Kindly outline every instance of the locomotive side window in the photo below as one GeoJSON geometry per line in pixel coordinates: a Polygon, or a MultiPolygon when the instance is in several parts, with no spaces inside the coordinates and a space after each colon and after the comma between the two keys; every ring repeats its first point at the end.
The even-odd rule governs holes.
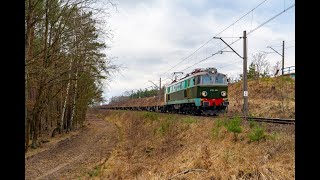
{"type": "Polygon", "coordinates": [[[190,78],[189,80],[190,82],[189,86],[194,86],[195,79],[194,78],[190,78]]]}
{"type": "Polygon", "coordinates": [[[200,76],[197,76],[196,79],[196,84],[199,85],[200,83],[200,76]]]}

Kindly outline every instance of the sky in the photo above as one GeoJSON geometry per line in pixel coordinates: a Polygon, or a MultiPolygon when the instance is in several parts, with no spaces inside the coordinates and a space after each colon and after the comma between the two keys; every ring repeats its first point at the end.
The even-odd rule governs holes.
{"type": "MultiPolygon", "coordinates": [[[[105,83],[103,96],[107,100],[113,96],[118,96],[127,91],[149,88],[153,86],[152,82],[158,84],[161,76],[162,85],[170,83],[174,72],[181,72],[188,73],[197,68],[215,67],[220,72],[226,74],[230,77],[237,77],[243,72],[243,59],[231,52],[225,52],[213,56],[205,60],[205,58],[217,52],[226,46],[220,39],[213,39],[214,36],[220,37],[229,44],[237,40],[239,40],[230,46],[241,56],[243,55],[243,39],[238,38],[243,36],[243,31],[248,32],[247,43],[248,67],[252,60],[252,55],[261,52],[274,52],[269,45],[282,54],[282,41],[285,41],[285,67],[295,66],[295,6],[272,20],[249,34],[249,32],[295,3],[293,0],[193,0],[113,0],[117,7],[117,11],[112,11],[107,20],[113,34],[112,42],[108,44],[112,48],[106,52],[110,56],[115,57],[114,63],[122,67],[119,73],[114,74],[111,80],[105,83]],[[247,13],[249,13],[235,24],[234,22],[247,13]],[[223,33],[219,33],[229,26],[223,33]],[[203,47],[196,51],[201,46],[203,47]]],[[[266,58],[270,65],[274,66],[277,61],[281,61],[282,57],[276,53],[268,53],[266,58]]],[[[223,51],[232,51],[227,48],[223,51]]]]}

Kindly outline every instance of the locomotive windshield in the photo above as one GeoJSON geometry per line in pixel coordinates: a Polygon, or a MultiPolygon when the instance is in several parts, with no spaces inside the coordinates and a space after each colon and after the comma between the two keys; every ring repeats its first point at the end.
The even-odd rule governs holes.
{"type": "Polygon", "coordinates": [[[215,83],[218,84],[227,84],[226,76],[221,74],[219,74],[216,76],[215,83]]]}
{"type": "Polygon", "coordinates": [[[226,76],[222,74],[218,74],[214,75],[202,75],[201,78],[202,79],[201,82],[202,85],[219,84],[227,84],[226,76]]]}
{"type": "Polygon", "coordinates": [[[208,75],[203,75],[202,78],[202,84],[205,85],[209,84],[213,84],[213,77],[208,75]]]}

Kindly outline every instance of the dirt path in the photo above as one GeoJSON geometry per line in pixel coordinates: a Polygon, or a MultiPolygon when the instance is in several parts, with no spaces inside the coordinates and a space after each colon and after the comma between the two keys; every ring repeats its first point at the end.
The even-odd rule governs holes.
{"type": "Polygon", "coordinates": [[[61,141],[51,148],[45,151],[38,153],[31,157],[25,159],[25,179],[30,179],[34,180],[41,179],[81,179],[89,177],[89,173],[95,172],[94,167],[107,160],[116,145],[118,141],[118,133],[115,125],[100,119],[99,119],[93,115],[89,115],[87,120],[88,125],[77,134],[67,139],[61,141]]]}

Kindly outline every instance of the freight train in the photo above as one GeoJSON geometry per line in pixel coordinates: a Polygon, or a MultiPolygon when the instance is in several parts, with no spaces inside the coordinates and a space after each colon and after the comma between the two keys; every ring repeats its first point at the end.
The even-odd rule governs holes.
{"type": "Polygon", "coordinates": [[[218,72],[216,68],[210,67],[212,68],[201,68],[195,69],[191,72],[187,74],[182,78],[178,80],[175,80],[165,87],[163,101],[159,102],[160,103],[155,102],[152,106],[148,105],[130,105],[122,106],[108,105],[103,107],[102,109],[139,110],[155,111],[159,112],[176,113],[188,114],[201,115],[217,115],[220,113],[226,112],[229,104],[228,99],[228,81],[226,75],[218,72]]]}

